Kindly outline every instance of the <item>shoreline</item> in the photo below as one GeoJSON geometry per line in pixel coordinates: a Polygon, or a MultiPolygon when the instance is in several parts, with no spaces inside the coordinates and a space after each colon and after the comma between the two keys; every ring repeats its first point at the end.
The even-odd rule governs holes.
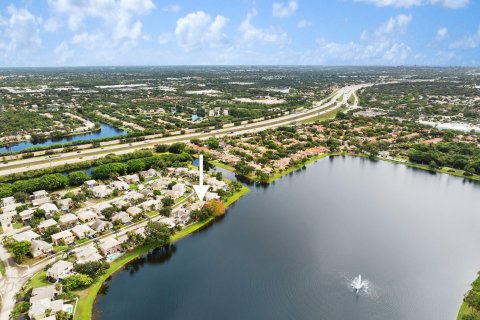
{"type": "MultiPolygon", "coordinates": [[[[104,283],[117,272],[126,264],[155,248],[155,246],[143,245],[124,254],[117,259],[111,262],[109,270],[101,276],[89,287],[79,291],[74,292],[80,296],[73,316],[73,320],[92,319],[94,304],[99,291],[104,283]]],[[[197,222],[177,232],[172,236],[170,244],[172,244],[201,229],[214,222],[217,217],[212,217],[203,221],[197,222]]],[[[243,185],[241,190],[230,197],[224,202],[226,209],[233,204],[243,196],[250,192],[249,188],[243,185]]]]}

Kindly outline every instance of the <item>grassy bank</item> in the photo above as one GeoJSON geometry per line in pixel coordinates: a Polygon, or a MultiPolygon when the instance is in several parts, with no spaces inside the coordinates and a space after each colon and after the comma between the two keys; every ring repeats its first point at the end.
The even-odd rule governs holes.
{"type": "MultiPolygon", "coordinates": [[[[153,249],[155,247],[145,245],[145,246],[138,247],[133,250],[122,255],[122,256],[110,263],[110,267],[105,274],[100,277],[88,288],[76,292],[80,298],[78,302],[74,317],[75,320],[91,319],[92,317],[93,305],[97,295],[103,283],[111,276],[126,264],[153,249]]],[[[171,239],[171,243],[178,241],[183,238],[204,227],[212,222],[216,217],[212,217],[206,220],[192,224],[174,234],[171,239]]],[[[250,191],[247,187],[243,186],[241,190],[224,201],[226,207],[230,206],[241,197],[250,191]]],[[[38,274],[33,277],[36,278],[38,274]]]]}

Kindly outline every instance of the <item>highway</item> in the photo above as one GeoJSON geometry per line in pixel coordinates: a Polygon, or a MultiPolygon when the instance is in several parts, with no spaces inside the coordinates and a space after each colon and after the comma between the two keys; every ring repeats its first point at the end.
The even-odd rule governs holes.
{"type": "Polygon", "coordinates": [[[362,84],[344,87],[336,91],[334,95],[323,100],[315,103],[313,108],[283,116],[271,119],[254,122],[248,124],[213,130],[208,132],[198,133],[191,133],[167,137],[157,138],[140,142],[118,144],[83,150],[59,154],[54,157],[48,156],[41,156],[28,159],[14,160],[0,166],[0,176],[21,172],[63,165],[63,164],[80,162],[88,160],[94,160],[109,154],[123,154],[146,148],[150,148],[158,144],[167,144],[177,142],[185,142],[194,138],[205,139],[212,136],[219,137],[230,135],[238,135],[260,131],[276,127],[304,121],[332,111],[340,108],[344,102],[345,104],[353,93],[355,97],[354,107],[359,102],[355,94],[357,90],[373,85],[371,84],[362,84]],[[341,102],[337,101],[342,96],[341,102]]]}

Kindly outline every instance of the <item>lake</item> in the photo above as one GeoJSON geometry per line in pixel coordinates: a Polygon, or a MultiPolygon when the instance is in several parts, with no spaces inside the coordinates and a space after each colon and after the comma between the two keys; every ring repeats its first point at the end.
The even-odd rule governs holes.
{"type": "Polygon", "coordinates": [[[480,209],[480,185],[447,175],[431,173],[390,163],[350,157],[336,157],[323,159],[279,180],[267,187],[252,187],[252,191],[229,209],[227,215],[209,227],[176,243],[166,252],[160,251],[144,256],[114,275],[98,297],[94,309],[95,319],[223,319],[296,319],[355,320],[455,319],[464,294],[480,268],[480,209]],[[370,282],[368,291],[355,294],[348,285],[359,273],[370,282]]]}
{"type": "Polygon", "coordinates": [[[65,137],[58,139],[49,139],[45,141],[35,143],[28,141],[16,143],[11,145],[7,147],[0,147],[0,153],[9,152],[18,152],[23,150],[27,148],[33,147],[48,146],[56,144],[63,144],[69,142],[73,142],[83,140],[88,140],[112,137],[123,135],[129,133],[126,131],[101,122],[99,131],[91,132],[83,134],[79,134],[65,137]]]}

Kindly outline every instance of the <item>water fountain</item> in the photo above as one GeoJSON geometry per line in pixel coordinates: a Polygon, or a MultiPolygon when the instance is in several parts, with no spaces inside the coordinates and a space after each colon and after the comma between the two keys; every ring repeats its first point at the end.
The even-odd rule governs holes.
{"type": "Polygon", "coordinates": [[[366,292],[368,289],[369,285],[369,281],[367,280],[362,280],[362,276],[360,274],[352,280],[350,284],[350,286],[356,294],[357,294],[363,291],[364,292],[366,292]]]}

